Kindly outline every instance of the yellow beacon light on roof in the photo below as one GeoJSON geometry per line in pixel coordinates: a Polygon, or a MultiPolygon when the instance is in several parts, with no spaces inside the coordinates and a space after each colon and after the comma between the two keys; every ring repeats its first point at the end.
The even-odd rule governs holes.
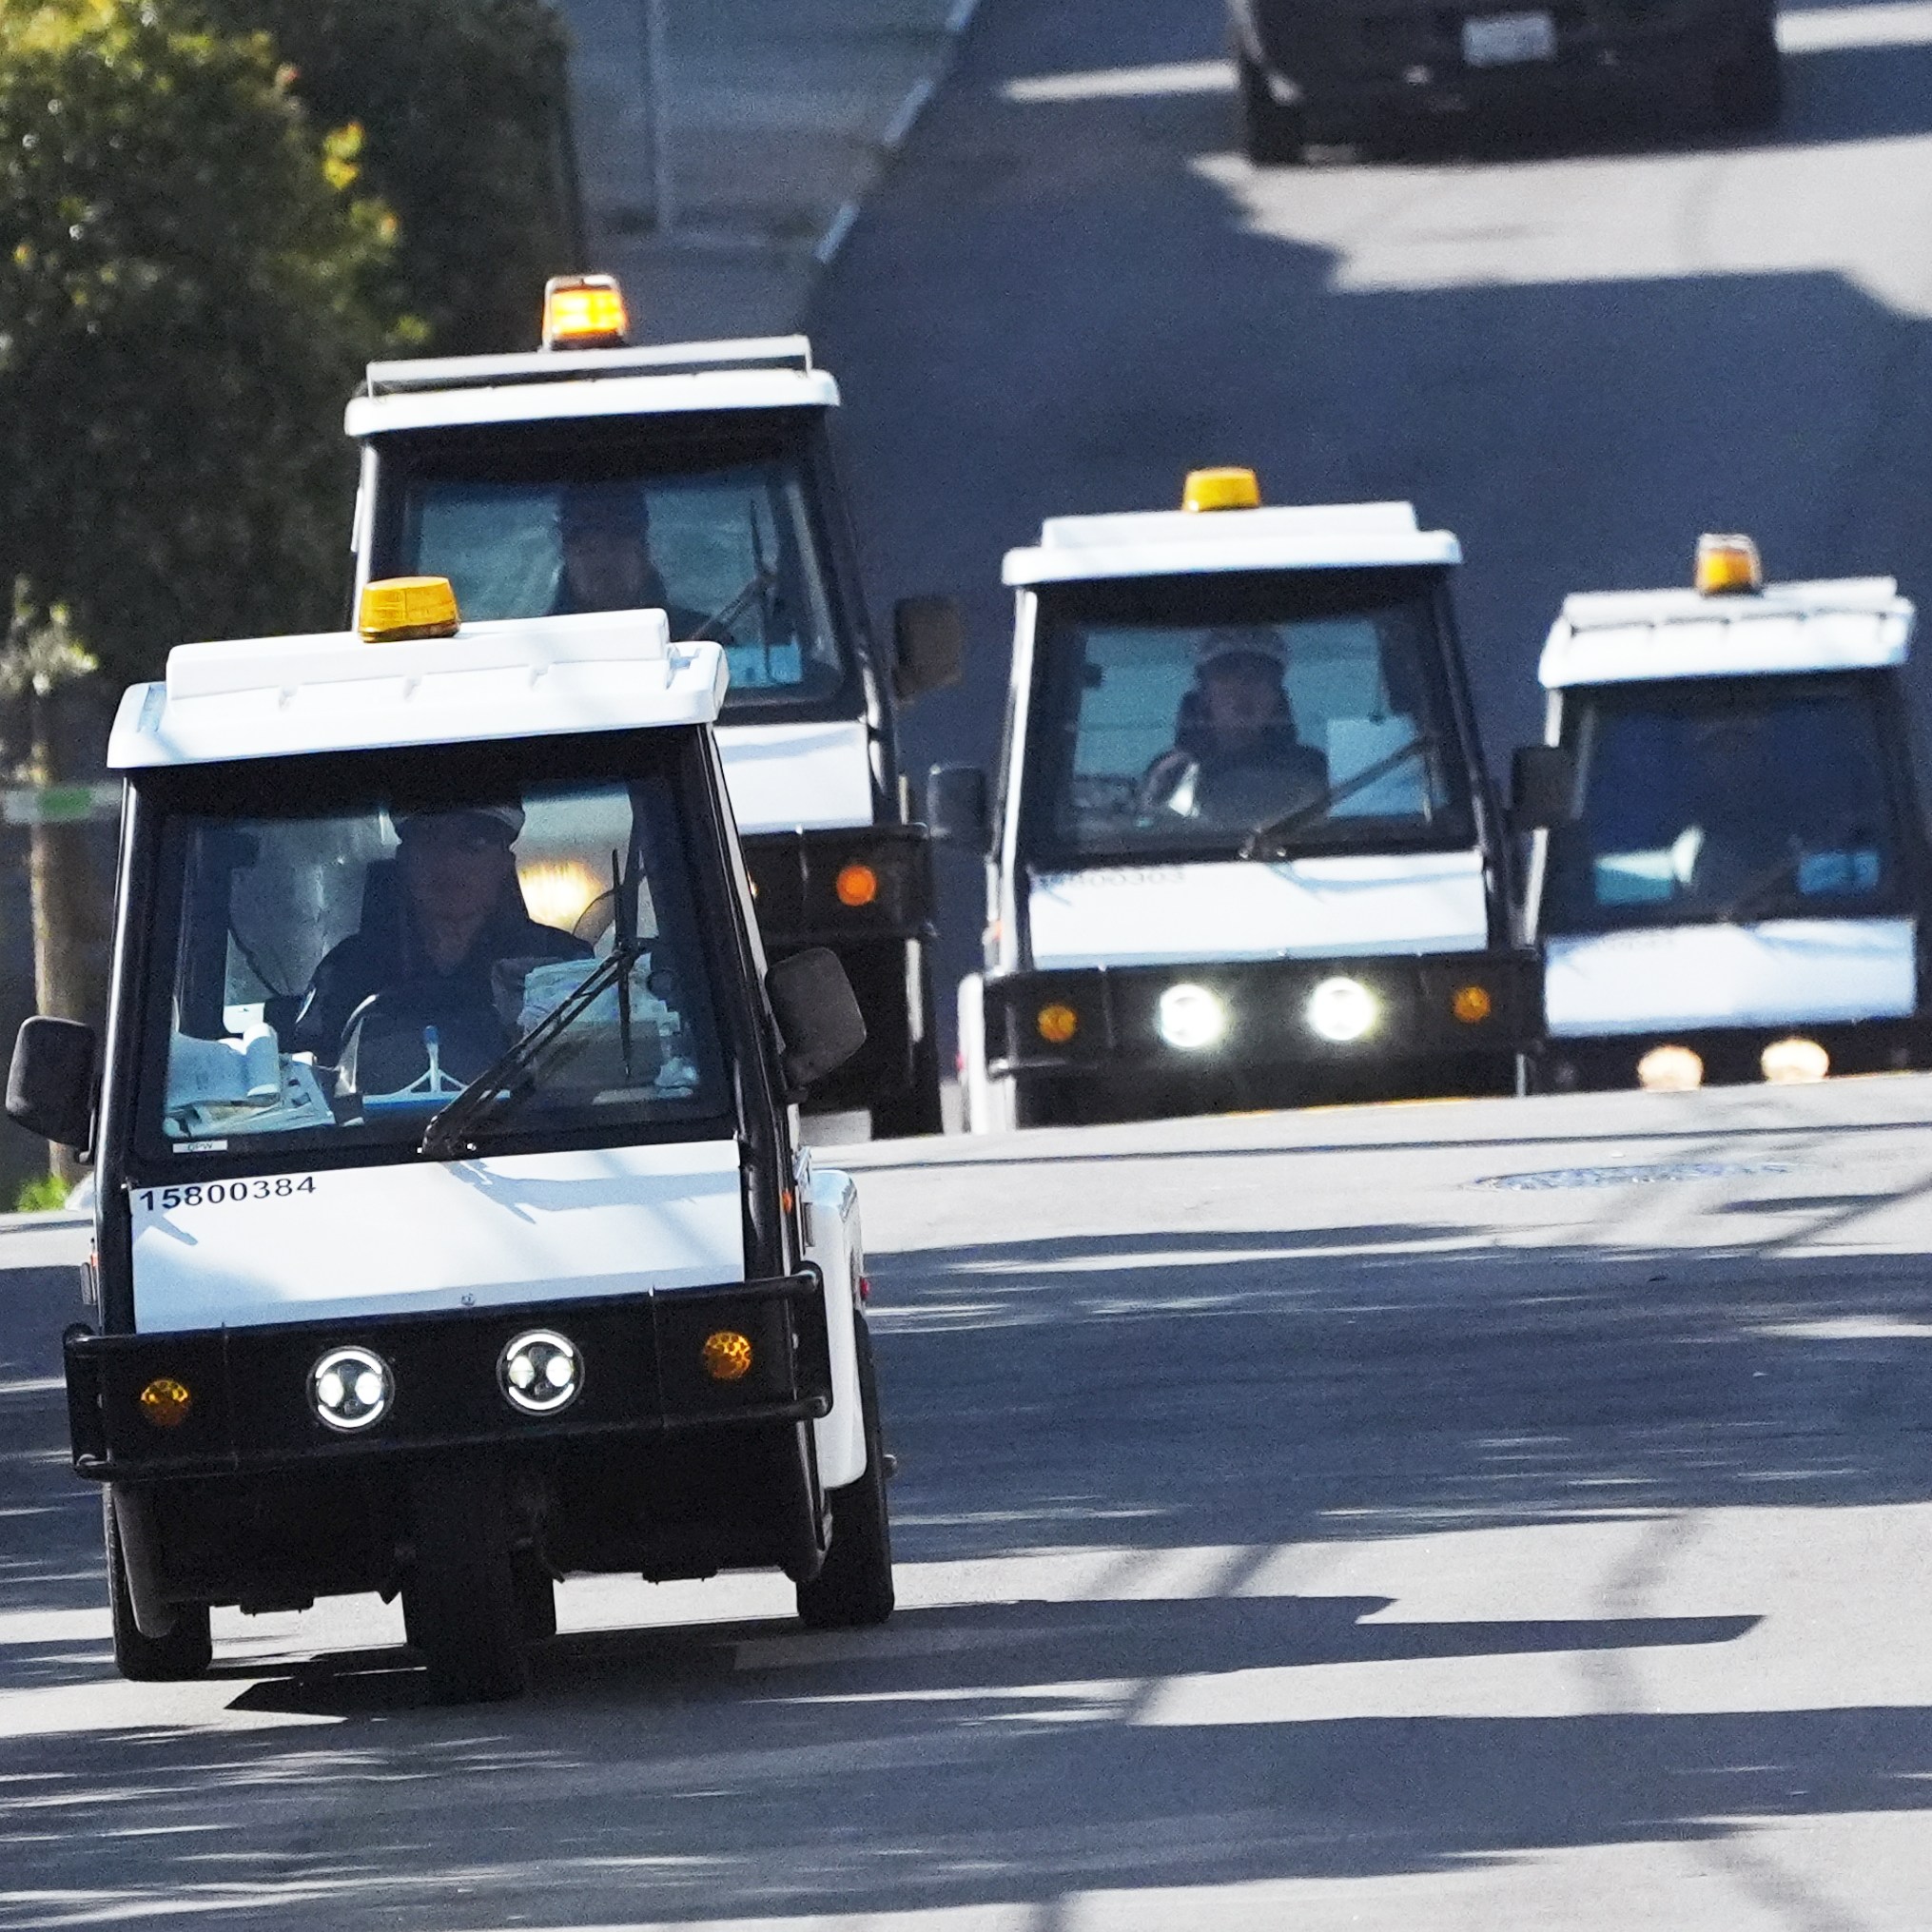
{"type": "Polygon", "coordinates": [[[359,614],[359,633],[365,642],[387,642],[455,635],[459,627],[459,612],[450,580],[440,576],[409,576],[371,581],[362,590],[359,614]]]}
{"type": "Polygon", "coordinates": [[[1700,595],[1712,595],[1749,594],[1763,590],[1763,573],[1759,553],[1752,537],[1742,534],[1706,534],[1699,537],[1695,569],[1695,586],[1700,595]]]}
{"type": "Polygon", "coordinates": [[[544,349],[621,346],[629,340],[628,309],[622,290],[615,277],[601,274],[553,278],[545,285],[541,342],[544,349]]]}
{"type": "Polygon", "coordinates": [[[1187,476],[1183,495],[1182,507],[1184,511],[1200,513],[1258,508],[1262,503],[1258,478],[1253,469],[1235,467],[1198,469],[1187,476]]]}

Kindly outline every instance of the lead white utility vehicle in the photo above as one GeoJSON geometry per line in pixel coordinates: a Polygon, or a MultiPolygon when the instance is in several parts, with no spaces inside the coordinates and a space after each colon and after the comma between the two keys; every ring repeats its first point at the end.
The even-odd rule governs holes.
{"type": "Polygon", "coordinates": [[[936,834],[987,852],[986,968],[961,986],[959,1017],[964,1110],[974,1130],[1402,1094],[1512,1090],[1538,1012],[1535,957],[1516,943],[1511,845],[1483,764],[1459,651],[1449,587],[1461,552],[1453,534],[1421,530],[1408,503],[1263,508],[1251,472],[1209,470],[1189,478],[1184,511],[1057,518],[1005,565],[1019,609],[996,810],[976,770],[935,771],[927,816],[936,834]]]}
{"type": "Polygon", "coordinates": [[[728,675],[719,644],[670,642],[661,613],[458,625],[446,583],[370,590],[361,634],[186,646],[120,707],[108,760],[127,779],[107,1030],[29,1019],[17,1043],[7,1103],[12,1118],[96,1161],[96,1248],[88,1277],[99,1328],[69,1331],[65,1347],[75,1469],[103,1485],[116,1662],[130,1678],[186,1678],[210,1663],[210,1606],[285,1610],[335,1592],[400,1591],[408,1633],[446,1695],[506,1696],[526,1681],[526,1643],[555,1630],[554,1578],[577,1571],[683,1578],[770,1565],[791,1576],[808,1623],[867,1624],[892,1609],[889,1536],[852,1184],[807,1162],[790,1098],[855,1047],[863,1029],[837,961],[809,950],[766,969],[713,732],[728,675]]]}
{"type": "Polygon", "coordinates": [[[1550,634],[1539,670],[1548,696],[1547,738],[1568,797],[1532,859],[1531,930],[1544,948],[1549,1081],[1557,1086],[1686,1085],[1926,1064],[1925,910],[1932,879],[1903,679],[1916,615],[1890,577],[1764,585],[1755,547],[1745,537],[1705,537],[1694,588],[1570,595],[1550,634]]]}

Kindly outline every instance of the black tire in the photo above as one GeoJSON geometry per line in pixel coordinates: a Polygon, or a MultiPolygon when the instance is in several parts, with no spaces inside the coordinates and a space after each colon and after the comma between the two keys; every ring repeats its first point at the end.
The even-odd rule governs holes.
{"type": "Polygon", "coordinates": [[[529,1665],[499,1472],[492,1468],[441,1462],[415,1472],[411,1484],[414,1558],[401,1585],[406,1632],[426,1665],[438,1698],[449,1703],[503,1701],[522,1695],[529,1687],[529,1665]]]}
{"type": "Polygon", "coordinates": [[[1743,47],[1718,64],[1713,80],[1713,104],[1717,121],[1727,129],[1743,132],[1775,129],[1781,118],[1784,99],[1783,69],[1772,19],[1767,15],[1743,47]]]}
{"type": "Polygon", "coordinates": [[[861,1318],[856,1323],[858,1369],[868,1461],[866,1472],[857,1482],[830,1493],[832,1541],[822,1569],[813,1580],[796,1586],[798,1613],[805,1626],[818,1630],[852,1629],[883,1624],[890,1615],[895,1604],[886,1470],[873,1361],[867,1326],[861,1318]]]}
{"type": "Polygon", "coordinates": [[[557,1620],[555,1584],[548,1571],[529,1552],[518,1552],[513,1560],[513,1581],[517,1601],[519,1626],[525,1642],[532,1644],[549,1641],[556,1635],[557,1620]]]}
{"type": "Polygon", "coordinates": [[[104,1534],[109,1589],[113,1651],[117,1669],[124,1678],[136,1682],[175,1682],[196,1679],[207,1672],[212,1657],[210,1612],[206,1605],[182,1606],[173,1628],[165,1638],[150,1638],[142,1633],[135,1622],[113,1496],[103,1490],[104,1534]]]}
{"type": "Polygon", "coordinates": [[[1249,161],[1257,166],[1294,166],[1304,161],[1307,133],[1305,114],[1298,106],[1282,106],[1273,98],[1264,70],[1251,55],[1242,50],[1237,52],[1238,76],[1238,118],[1242,147],[1249,161]]]}

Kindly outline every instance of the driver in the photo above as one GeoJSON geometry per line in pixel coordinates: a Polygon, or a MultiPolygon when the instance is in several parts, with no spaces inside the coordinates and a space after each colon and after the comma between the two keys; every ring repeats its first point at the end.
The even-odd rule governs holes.
{"type": "MultiPolygon", "coordinates": [[[[374,994],[393,995],[408,1007],[416,1043],[423,1024],[438,1025],[455,1077],[473,1077],[512,1037],[498,1005],[498,967],[592,957],[592,947],[569,933],[531,920],[518,883],[512,849],[525,823],[521,806],[505,803],[429,810],[391,810],[399,839],[394,873],[400,888],[394,907],[378,909],[366,886],[363,928],[339,943],[319,964],[294,1025],[289,1051],[310,1051],[331,1066],[342,1061],[352,1021],[374,994]]],[[[521,979],[502,989],[514,1017],[521,979]]],[[[364,1090],[390,1090],[364,1078],[364,1090]]]]}
{"type": "Polygon", "coordinates": [[[648,498],[635,483],[607,481],[566,486],[558,499],[557,527],[561,562],[555,607],[556,615],[644,609],[664,609],[673,640],[684,640],[700,634],[708,615],[673,604],[650,546],[648,498]]]}
{"type": "Polygon", "coordinates": [[[1289,661],[1286,644],[1273,626],[1222,627],[1209,633],[1195,646],[1195,682],[1181,699],[1174,747],[1155,759],[1142,781],[1143,801],[1151,808],[1215,823],[1252,828],[1321,798],[1329,785],[1327,757],[1298,740],[1284,679],[1289,661]]]}

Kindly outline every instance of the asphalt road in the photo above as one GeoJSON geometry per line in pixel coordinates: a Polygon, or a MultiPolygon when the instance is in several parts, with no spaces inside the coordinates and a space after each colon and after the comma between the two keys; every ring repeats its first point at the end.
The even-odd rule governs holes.
{"type": "MultiPolygon", "coordinates": [[[[1220,0],[985,0],[957,68],[847,244],[814,307],[812,334],[847,394],[844,443],[880,599],[927,589],[971,595],[975,654],[966,687],[910,713],[911,762],[994,755],[1011,622],[998,559],[1049,514],[1176,504],[1184,470],[1210,461],[1254,463],[1274,501],[1402,497],[1464,538],[1461,615],[1493,770],[1541,725],[1534,658],[1566,591],[1686,582],[1700,529],[1753,531],[1773,577],[1894,573],[1911,595],[1932,590],[1932,7],[1917,0],[1802,8],[1784,16],[1790,110],[1776,141],[1720,140],[1694,115],[1662,103],[1642,125],[1528,129],[1395,158],[1257,172],[1234,157],[1220,0]]],[[[976,961],[982,900],[972,867],[951,859],[945,939],[949,978],[976,961]]]]}
{"type": "MultiPolygon", "coordinates": [[[[110,1674],[93,1497],[67,1473],[54,1340],[72,1317],[72,1233],[11,1222],[0,1232],[0,1928],[174,1921],[238,1927],[869,1927],[871,1932],[1168,1932],[1181,1927],[1922,1932],[1932,1871],[1932,1083],[1911,1078],[1796,1090],[1460,1103],[849,1151],[866,1200],[895,1485],[902,1611],[883,1632],[806,1637],[775,1585],[571,1584],[529,1704],[462,1712],[427,1708],[393,1610],[368,1601],[221,1626],[217,1673],[200,1686],[137,1688],[110,1674]]],[[[846,433],[879,590],[971,589],[980,645],[969,685],[913,714],[920,754],[989,755],[1005,676],[998,554],[1050,511],[1165,503],[1191,463],[1252,459],[1276,498],[1407,494],[1469,546],[1463,610],[1493,755],[1533,729],[1536,641],[1563,590],[1675,578],[1701,526],[1753,528],[1779,576],[1887,569],[1927,594],[1932,10],[1914,1],[1791,15],[1792,118],[1779,143],[1716,146],[1673,124],[1257,177],[1229,158],[1215,1],[986,0],[961,64],[824,288],[814,328],[850,402],[846,433]]],[[[975,884],[955,865],[949,945],[969,947],[975,884]]]]}
{"type": "Polygon", "coordinates": [[[1921,1259],[1932,1232],[1932,1082],[1912,1078],[1797,1090],[1467,1103],[953,1142],[923,1165],[889,1144],[854,1150],[873,1254],[878,1347],[893,1442],[901,1612],[879,1632],[806,1636],[775,1584],[571,1584],[527,1705],[430,1708],[392,1612],[369,1599],[220,1627],[216,1675],[190,1687],[135,1688],[110,1674],[91,1495],[67,1473],[53,1338],[72,1311],[58,1231],[0,1235],[0,1928],[166,1922],[255,1928],[593,1926],[995,1932],[1563,1927],[1571,1932],[1923,1927],[1932,1860],[1932,1303],[1921,1259]]]}

